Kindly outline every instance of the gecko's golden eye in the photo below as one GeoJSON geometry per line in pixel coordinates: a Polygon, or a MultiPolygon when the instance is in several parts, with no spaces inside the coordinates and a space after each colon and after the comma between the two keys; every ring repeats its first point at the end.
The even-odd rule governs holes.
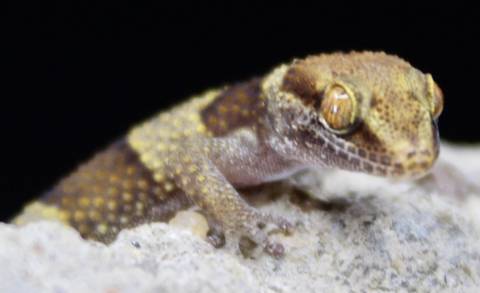
{"type": "Polygon", "coordinates": [[[432,115],[434,119],[438,119],[443,110],[443,94],[440,88],[435,84],[434,85],[434,91],[433,100],[432,115]]]}
{"type": "Polygon", "coordinates": [[[354,124],[357,114],[357,109],[356,101],[352,94],[344,86],[337,84],[335,84],[330,86],[326,89],[320,105],[320,115],[327,127],[336,132],[347,132],[354,124]]]}
{"type": "Polygon", "coordinates": [[[428,86],[429,90],[429,94],[431,101],[431,110],[432,116],[434,119],[438,119],[443,110],[443,94],[441,90],[438,86],[433,80],[432,76],[429,74],[427,74],[428,86]]]}

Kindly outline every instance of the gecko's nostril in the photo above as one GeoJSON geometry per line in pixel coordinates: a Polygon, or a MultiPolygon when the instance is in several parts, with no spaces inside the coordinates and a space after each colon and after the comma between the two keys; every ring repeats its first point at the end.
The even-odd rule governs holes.
{"type": "Polygon", "coordinates": [[[422,156],[429,157],[433,154],[432,153],[430,150],[426,149],[425,149],[423,150],[422,150],[419,152],[422,156]]]}
{"type": "Polygon", "coordinates": [[[408,152],[406,156],[407,156],[407,159],[410,159],[414,157],[417,153],[417,151],[415,150],[411,150],[413,151],[408,152]]]}
{"type": "Polygon", "coordinates": [[[422,176],[428,172],[432,167],[436,159],[436,150],[430,146],[426,145],[422,146],[422,147],[398,143],[397,146],[401,146],[393,156],[394,160],[388,169],[390,173],[393,177],[418,178],[422,176]]]}

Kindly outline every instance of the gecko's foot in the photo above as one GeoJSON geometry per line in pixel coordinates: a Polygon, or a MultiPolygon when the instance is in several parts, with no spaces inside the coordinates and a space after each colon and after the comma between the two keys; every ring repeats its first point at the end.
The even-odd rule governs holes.
{"type": "Polygon", "coordinates": [[[287,220],[281,217],[275,217],[270,215],[257,212],[252,212],[247,221],[242,226],[243,234],[246,238],[242,239],[240,243],[240,249],[245,256],[253,256],[258,253],[258,250],[263,250],[268,254],[278,258],[283,256],[285,252],[284,246],[280,243],[271,240],[271,235],[278,234],[290,235],[293,231],[293,225],[287,220]]]}

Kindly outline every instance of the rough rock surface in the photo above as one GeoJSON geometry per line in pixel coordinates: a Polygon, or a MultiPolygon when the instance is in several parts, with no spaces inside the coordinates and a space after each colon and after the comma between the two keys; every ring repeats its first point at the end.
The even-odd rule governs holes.
{"type": "Polygon", "coordinates": [[[343,172],[309,173],[296,177],[295,182],[323,201],[306,209],[288,200],[288,188],[280,199],[260,206],[264,210],[286,216],[298,225],[293,236],[274,236],[286,246],[286,254],[281,260],[262,254],[254,259],[244,257],[234,248],[215,249],[202,239],[197,226],[184,217],[173,225],[161,224],[146,225],[121,233],[116,241],[109,246],[82,240],[75,231],[55,223],[40,222],[20,228],[0,223],[0,292],[295,292],[480,292],[480,193],[477,185],[480,181],[480,148],[444,146],[441,159],[434,174],[417,182],[393,183],[384,179],[343,172]],[[186,229],[179,228],[185,222],[186,229]],[[197,229],[193,234],[189,229],[197,229]]]}

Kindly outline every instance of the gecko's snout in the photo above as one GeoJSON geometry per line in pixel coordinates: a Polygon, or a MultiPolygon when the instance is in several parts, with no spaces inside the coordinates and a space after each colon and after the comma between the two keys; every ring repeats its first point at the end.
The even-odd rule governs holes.
{"type": "Polygon", "coordinates": [[[391,176],[401,178],[418,178],[424,176],[433,166],[439,154],[439,142],[437,137],[432,142],[419,145],[410,144],[407,146],[402,146],[398,147],[392,166],[391,176]]]}
{"type": "Polygon", "coordinates": [[[413,150],[405,154],[404,158],[393,166],[394,170],[391,175],[395,176],[396,175],[400,177],[415,178],[421,177],[427,173],[432,167],[436,160],[438,151],[434,151],[436,152],[432,154],[432,150],[424,149],[420,149],[418,150],[413,150]]]}

